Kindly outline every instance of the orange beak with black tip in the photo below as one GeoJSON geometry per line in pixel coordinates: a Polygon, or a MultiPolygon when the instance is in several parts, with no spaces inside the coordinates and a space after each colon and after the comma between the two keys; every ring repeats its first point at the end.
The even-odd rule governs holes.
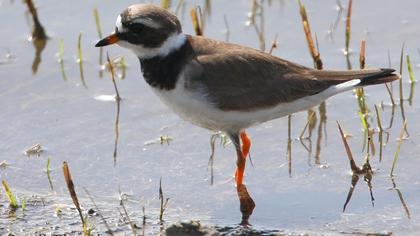
{"type": "Polygon", "coordinates": [[[117,43],[119,40],[119,38],[116,33],[114,33],[98,41],[95,45],[95,47],[101,47],[117,43]]]}

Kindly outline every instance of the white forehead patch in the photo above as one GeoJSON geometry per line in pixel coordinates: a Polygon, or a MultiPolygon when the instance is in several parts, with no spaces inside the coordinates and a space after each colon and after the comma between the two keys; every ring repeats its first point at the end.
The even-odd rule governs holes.
{"type": "Polygon", "coordinates": [[[160,24],[152,19],[147,17],[142,17],[140,18],[135,19],[134,18],[133,23],[139,23],[144,25],[150,28],[158,29],[161,28],[161,24],[160,24]]]}
{"type": "MultiPolygon", "coordinates": [[[[152,19],[147,17],[141,17],[143,18],[139,18],[132,20],[133,23],[137,23],[142,24],[150,28],[158,29],[162,27],[161,24],[160,24],[152,19]]],[[[122,19],[121,15],[118,15],[116,22],[116,26],[119,32],[124,32],[127,30],[123,27],[122,23],[122,19]]]]}
{"type": "Polygon", "coordinates": [[[123,32],[124,31],[121,20],[121,18],[122,20],[121,15],[118,15],[116,22],[116,26],[119,32],[123,32]]]}

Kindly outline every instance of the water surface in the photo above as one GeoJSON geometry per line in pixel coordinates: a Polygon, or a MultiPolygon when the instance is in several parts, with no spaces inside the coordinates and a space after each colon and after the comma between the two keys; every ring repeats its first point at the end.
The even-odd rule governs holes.
{"type": "MultiPolygon", "coordinates": [[[[118,150],[114,164],[116,103],[97,98],[115,93],[109,73],[100,71],[99,50],[93,46],[98,38],[92,9],[98,8],[103,33],[112,32],[117,14],[135,1],[104,2],[46,1],[35,2],[39,20],[49,37],[43,50],[36,55],[34,44],[28,41],[33,25],[27,5],[18,1],[0,1],[0,12],[3,25],[0,29],[2,41],[0,49],[0,162],[5,161],[9,166],[0,170],[1,179],[6,180],[17,196],[28,201],[25,211],[10,212],[5,194],[0,195],[0,230],[2,234],[72,233],[81,231],[80,220],[68,194],[61,169],[63,160],[68,162],[82,206],[86,211],[94,207],[83,189],[88,189],[112,228],[117,232],[130,234],[131,228],[122,220],[119,189],[123,194],[125,205],[132,221],[141,226],[144,206],[147,218],[145,232],[155,235],[173,222],[197,220],[210,227],[236,227],[241,218],[233,177],[236,159],[233,145],[224,147],[217,142],[214,163],[214,185],[210,184],[208,161],[211,152],[209,140],[212,133],[184,122],[161,103],[141,77],[138,60],[130,52],[115,46],[105,48],[111,58],[124,57],[127,67],[125,80],[118,79],[117,83],[122,100],[120,105],[118,150]],[[164,196],[170,198],[162,228],[159,224],[159,207],[158,190],[161,177],[164,196]],[[84,59],[82,82],[77,61],[77,41],[80,32],[84,59]],[[26,157],[23,153],[28,147],[38,143],[45,149],[39,156],[26,157]],[[60,39],[64,41],[64,80],[58,61],[60,39]],[[52,190],[45,171],[49,156],[51,160],[52,190]],[[157,141],[161,136],[171,136],[170,145],[157,141]]],[[[416,92],[411,106],[406,100],[404,108],[410,136],[402,144],[393,182],[389,175],[403,121],[400,107],[396,106],[388,144],[384,147],[381,163],[378,154],[378,134],[374,136],[377,153],[370,158],[374,173],[372,181],[374,203],[362,175],[344,214],[343,208],[352,180],[349,164],[336,124],[336,119],[352,137],[349,141],[356,163],[364,163],[363,134],[356,99],[351,91],[329,99],[326,103],[326,124],[319,130],[319,114],[312,133],[312,150],[309,154],[298,139],[307,119],[307,112],[292,115],[290,168],[287,154],[288,132],[288,119],[284,117],[247,130],[253,141],[251,152],[253,167],[248,163],[244,181],[257,206],[250,220],[253,229],[260,232],[303,233],[315,234],[392,233],[399,235],[413,235],[420,230],[419,200],[420,178],[418,174],[419,126],[417,122],[420,112],[416,92]],[[316,155],[318,138],[320,154],[316,155]]],[[[359,42],[367,39],[367,67],[388,67],[388,49],[393,69],[399,67],[400,50],[403,42],[410,57],[415,75],[419,73],[418,41],[420,33],[417,1],[370,0],[353,2],[350,63],[358,69],[359,42]]],[[[252,1],[216,1],[211,1],[211,14],[202,1],[187,1],[178,13],[186,33],[194,34],[188,11],[196,4],[201,5],[206,15],[204,34],[209,37],[258,48],[260,43],[253,27],[246,26],[252,1]],[[228,38],[224,16],[229,30],[228,38]]],[[[312,67],[301,23],[298,6],[295,1],[263,1],[264,33],[267,52],[274,37],[278,32],[278,47],[272,54],[312,67]]],[[[348,64],[343,53],[346,8],[340,16],[335,0],[304,1],[310,20],[312,32],[316,32],[324,67],[330,69],[347,69],[348,64]]],[[[383,127],[387,127],[392,117],[389,97],[385,85],[366,88],[368,106],[371,111],[369,121],[372,128],[377,127],[374,104],[386,104],[382,112],[383,127]]],[[[99,217],[93,216],[88,219],[94,226],[95,234],[106,230],[99,217]]],[[[409,97],[410,86],[405,64],[403,80],[404,97],[409,97]]],[[[392,87],[398,103],[398,83],[392,87]]],[[[178,1],[174,1],[171,9],[175,10],[178,1]]],[[[343,6],[347,7],[347,1],[341,1],[343,6]]]]}

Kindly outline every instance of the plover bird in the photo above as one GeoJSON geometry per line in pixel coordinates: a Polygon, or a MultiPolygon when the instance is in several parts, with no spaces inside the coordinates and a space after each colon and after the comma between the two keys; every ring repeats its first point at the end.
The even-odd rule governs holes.
{"type": "Polygon", "coordinates": [[[115,43],[134,52],[140,61],[143,77],[160,99],[182,118],[196,125],[211,130],[225,132],[231,139],[236,149],[237,157],[237,166],[235,176],[237,187],[242,186],[246,159],[251,143],[244,130],[248,127],[313,107],[333,95],[360,87],[390,82],[399,78],[392,69],[375,69],[344,71],[314,70],[251,48],[201,37],[184,34],[180,23],[176,16],[163,8],[149,4],[137,4],[128,7],[117,17],[115,32],[96,43],[97,48],[115,43]]]}

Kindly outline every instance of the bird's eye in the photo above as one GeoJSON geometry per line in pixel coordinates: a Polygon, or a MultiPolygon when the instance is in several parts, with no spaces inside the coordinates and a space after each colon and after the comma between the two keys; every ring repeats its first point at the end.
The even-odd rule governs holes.
{"type": "Polygon", "coordinates": [[[127,28],[131,31],[136,33],[140,33],[144,28],[144,25],[139,23],[134,23],[127,26],[127,28]]]}

